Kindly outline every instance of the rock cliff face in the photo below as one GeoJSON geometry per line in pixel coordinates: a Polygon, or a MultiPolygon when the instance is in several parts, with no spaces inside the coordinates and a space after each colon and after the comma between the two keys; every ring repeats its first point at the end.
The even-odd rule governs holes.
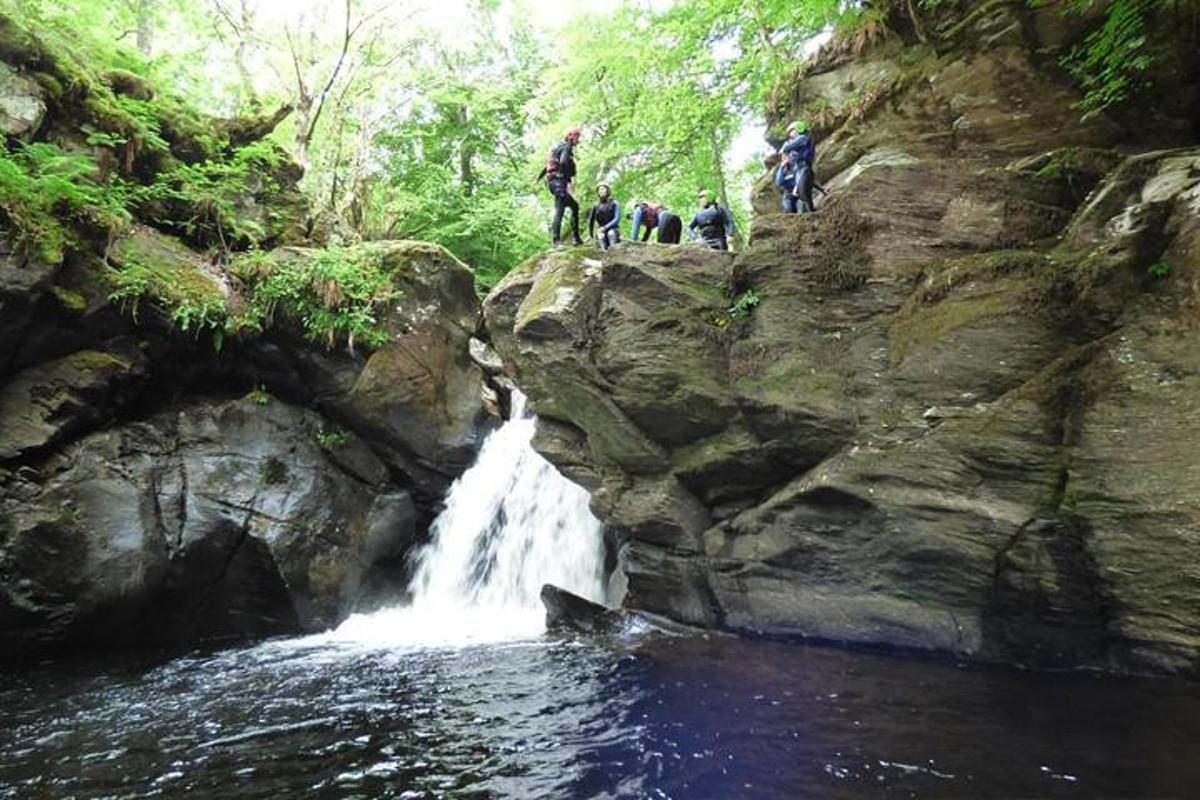
{"type": "MultiPolygon", "coordinates": [[[[313,248],[296,168],[268,153],[269,174],[252,173],[227,196],[217,196],[260,248],[250,256],[229,252],[184,229],[201,201],[170,185],[160,200],[130,208],[125,223],[99,231],[93,213],[73,214],[67,202],[52,210],[62,229],[57,247],[40,246],[8,185],[0,199],[0,660],[17,659],[80,645],[176,644],[324,628],[404,582],[404,554],[421,538],[447,486],[468,464],[488,419],[481,401],[482,373],[468,354],[480,313],[471,271],[440,247],[414,242],[378,242],[331,250],[313,248]],[[352,306],[337,271],[346,262],[379,281],[366,305],[352,306]],[[268,303],[252,291],[279,275],[298,276],[268,303]],[[371,334],[356,343],[339,325],[371,334]],[[313,318],[330,320],[315,336],[313,318]],[[351,311],[367,317],[356,329],[351,311]]],[[[5,165],[15,174],[30,143],[88,159],[96,186],[162,186],[161,175],[184,164],[236,163],[240,145],[271,130],[268,122],[162,117],[154,122],[160,149],[134,148],[120,97],[144,102],[154,90],[126,74],[99,75],[48,50],[34,37],[0,16],[0,127],[9,138],[5,165]]]]}
{"type": "Polygon", "coordinates": [[[484,302],[492,341],[540,417],[535,447],[592,494],[595,513],[621,530],[625,605],[702,626],[875,645],[901,646],[1032,665],[1191,673],[1200,668],[1200,513],[1195,502],[1200,484],[1200,157],[1190,119],[1167,120],[1144,137],[1119,120],[1080,121],[1072,85],[1054,72],[1053,52],[1073,35],[1054,19],[1016,4],[988,3],[943,21],[938,48],[905,46],[899,37],[858,55],[822,54],[790,83],[778,117],[821,111],[817,169],[832,194],[814,216],[783,216],[764,191],[748,248],[735,255],[684,247],[625,244],[600,258],[569,250],[534,259],[510,275],[484,302]],[[753,296],[760,300],[747,316],[729,309],[753,296]]]}

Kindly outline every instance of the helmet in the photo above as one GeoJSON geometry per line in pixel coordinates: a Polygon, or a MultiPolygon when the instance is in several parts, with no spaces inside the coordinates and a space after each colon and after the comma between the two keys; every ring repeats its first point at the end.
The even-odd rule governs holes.
{"type": "Polygon", "coordinates": [[[794,130],[798,133],[805,133],[809,132],[809,126],[807,122],[803,120],[795,120],[789,124],[788,129],[790,131],[794,130]]]}
{"type": "Polygon", "coordinates": [[[578,140],[581,136],[582,132],[580,126],[572,126],[565,132],[564,138],[578,140]]]}

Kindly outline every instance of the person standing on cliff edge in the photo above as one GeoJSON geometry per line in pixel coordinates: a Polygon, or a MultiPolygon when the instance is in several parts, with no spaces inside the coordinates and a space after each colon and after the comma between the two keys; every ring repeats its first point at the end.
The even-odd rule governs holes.
{"type": "Polygon", "coordinates": [[[566,208],[571,210],[571,222],[574,245],[583,244],[580,234],[579,218],[580,206],[571,193],[572,184],[577,170],[574,158],[574,149],[581,139],[581,128],[572,127],[566,131],[563,140],[551,149],[546,165],[538,176],[539,180],[544,177],[547,182],[547,187],[555,200],[555,208],[551,228],[552,243],[556,246],[560,243],[562,219],[566,208]]]}
{"type": "Polygon", "coordinates": [[[815,182],[815,174],[813,170],[813,163],[815,159],[815,143],[806,122],[798,120],[791,123],[787,129],[787,139],[779,151],[781,160],[786,160],[791,163],[793,172],[791,193],[798,203],[800,213],[809,213],[815,210],[812,194],[815,182]]]}

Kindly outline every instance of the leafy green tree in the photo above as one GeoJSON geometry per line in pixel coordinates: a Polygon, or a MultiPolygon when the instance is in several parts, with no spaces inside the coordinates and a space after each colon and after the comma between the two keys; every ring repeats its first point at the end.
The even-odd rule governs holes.
{"type": "Polygon", "coordinates": [[[837,12],[836,2],[787,3],[774,0],[681,0],[664,12],[653,12],[636,3],[624,2],[611,14],[582,16],[566,33],[564,63],[552,73],[544,102],[551,121],[541,138],[545,146],[569,124],[582,121],[587,137],[581,151],[582,185],[586,193],[599,182],[609,183],[620,200],[653,199],[685,214],[694,207],[698,188],[713,189],[743,222],[747,212],[742,194],[733,192],[734,179],[725,160],[730,144],[747,120],[760,117],[762,104],[777,73],[796,59],[804,41],[822,29],[837,12]]]}

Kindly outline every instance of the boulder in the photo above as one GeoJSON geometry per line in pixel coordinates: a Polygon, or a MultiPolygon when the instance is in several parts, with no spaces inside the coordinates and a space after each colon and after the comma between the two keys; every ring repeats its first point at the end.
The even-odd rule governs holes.
{"type": "Polygon", "coordinates": [[[40,128],[47,113],[45,91],[36,81],[18,71],[0,60],[0,134],[22,141],[30,141],[40,128]]]}
{"type": "Polygon", "coordinates": [[[131,342],[116,342],[112,350],[87,350],[27,369],[0,386],[0,463],[56,444],[80,431],[99,424],[112,417],[129,396],[130,390],[145,377],[145,358],[131,342]]]}
{"type": "MultiPolygon", "coordinates": [[[[947,209],[1001,172],[979,173],[960,164],[872,166],[844,179],[842,194],[816,215],[757,219],[749,246],[737,255],[627,243],[594,260],[567,250],[533,259],[503,281],[483,303],[491,340],[540,419],[533,447],[591,492],[593,512],[623,533],[618,562],[627,587],[623,607],[689,624],[742,632],[907,648],[1030,665],[1195,674],[1200,666],[1200,575],[1188,567],[1200,530],[1191,502],[1198,488],[1191,453],[1200,442],[1200,412],[1195,403],[1200,226],[1194,211],[1200,180],[1194,148],[1135,155],[1117,165],[1075,212],[1071,194],[1057,194],[1055,214],[1020,216],[1006,203],[990,229],[966,210],[951,229],[947,209]],[[906,228],[884,217],[918,184],[930,190],[936,213],[909,208],[906,228]],[[931,174],[951,189],[933,190],[931,174]]],[[[1030,156],[1013,174],[1042,171],[1046,158],[1030,156]]],[[[1078,167],[1094,183],[1108,158],[1078,167]]]]}
{"type": "Polygon", "coordinates": [[[313,413],[262,397],[216,404],[197,403],[87,436],[57,453],[36,469],[6,475],[0,490],[0,640],[4,654],[18,658],[65,646],[187,643],[324,628],[347,616],[363,596],[374,570],[403,553],[418,533],[418,513],[408,493],[389,485],[386,468],[355,434],[331,428],[313,413]]]}
{"type": "MultiPolygon", "coordinates": [[[[378,320],[387,333],[386,344],[369,351],[314,346],[280,320],[281,329],[248,344],[248,357],[252,359],[255,379],[276,386],[364,436],[380,456],[431,498],[439,498],[449,483],[469,465],[489,422],[480,391],[485,375],[472,359],[469,346],[478,325],[479,304],[471,271],[442,247],[421,242],[395,241],[367,243],[358,247],[375,252],[390,275],[398,296],[378,320]]],[[[305,248],[280,248],[271,255],[273,259],[315,259],[318,251],[305,248]]]]}
{"type": "Polygon", "coordinates": [[[626,618],[625,612],[608,608],[549,584],[545,584],[539,594],[546,609],[546,626],[549,631],[569,631],[588,634],[614,633],[620,630],[626,618]]]}

